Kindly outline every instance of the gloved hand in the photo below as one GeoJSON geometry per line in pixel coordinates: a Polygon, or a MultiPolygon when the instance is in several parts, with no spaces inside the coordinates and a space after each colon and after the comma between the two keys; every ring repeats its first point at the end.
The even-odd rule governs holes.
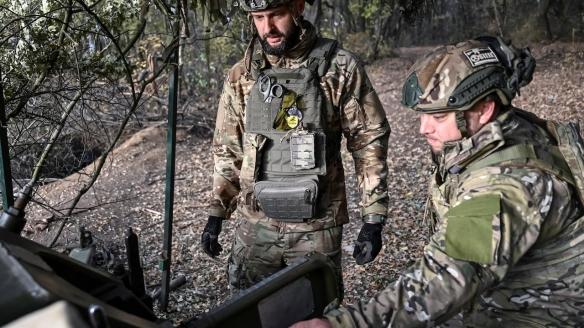
{"type": "Polygon", "coordinates": [[[382,224],[364,223],[356,241],[354,249],[353,256],[356,260],[356,263],[360,265],[368,263],[372,261],[379,253],[381,249],[382,245],[382,239],[381,234],[383,226],[382,224]]]}
{"type": "Polygon", "coordinates": [[[221,231],[222,223],[223,219],[219,217],[213,216],[209,216],[208,221],[203,231],[201,239],[201,245],[205,253],[211,257],[219,255],[222,250],[222,248],[218,241],[218,238],[221,231]]]}

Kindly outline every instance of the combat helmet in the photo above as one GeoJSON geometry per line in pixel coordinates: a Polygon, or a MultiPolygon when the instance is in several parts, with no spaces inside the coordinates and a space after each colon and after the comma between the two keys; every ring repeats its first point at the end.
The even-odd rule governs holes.
{"type": "MultiPolygon", "coordinates": [[[[290,3],[290,2],[294,0],[239,0],[239,4],[242,9],[247,12],[251,12],[260,11],[276,7],[290,3]]],[[[312,5],[314,0],[307,0],[305,1],[312,5]]]]}
{"type": "Polygon", "coordinates": [[[510,105],[512,99],[519,93],[519,89],[530,82],[535,68],[535,60],[531,54],[529,48],[517,49],[498,37],[480,37],[476,39],[437,48],[416,62],[411,69],[402,91],[402,104],[418,112],[431,113],[450,111],[464,111],[469,109],[478,101],[491,94],[496,94],[504,106],[510,105]]]}

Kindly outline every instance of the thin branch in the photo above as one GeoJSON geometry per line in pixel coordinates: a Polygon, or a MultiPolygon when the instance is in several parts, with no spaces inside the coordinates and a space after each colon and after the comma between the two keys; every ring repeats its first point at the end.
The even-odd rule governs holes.
{"type": "Polygon", "coordinates": [[[88,89],[88,87],[97,79],[95,78],[86,85],[87,86],[82,86],[78,92],[68,105],[66,109],[63,113],[57,127],[53,132],[49,140],[46,145],[44,150],[41,156],[35,165],[31,180],[28,184],[34,185],[38,180],[40,176],[41,170],[48,155],[51,151],[57,139],[60,135],[70,114],[79,100],[88,89]]]}
{"type": "Polygon", "coordinates": [[[114,45],[119,54],[118,59],[122,61],[125,73],[126,79],[130,86],[132,94],[133,101],[136,101],[136,93],[133,82],[132,77],[132,71],[130,66],[126,59],[124,49],[123,51],[121,47],[116,38],[113,34],[106,26],[102,21],[100,17],[82,0],[76,0],[95,21],[99,26],[104,33],[111,41],[114,45]]]}
{"type": "Polygon", "coordinates": [[[91,188],[99,176],[108,156],[114,149],[117,143],[120,139],[130,119],[138,108],[140,99],[146,86],[143,84],[137,95],[139,98],[135,98],[131,108],[126,114],[120,126],[117,131],[116,135],[110,144],[108,148],[98,159],[94,170],[89,181],[86,182],[79,191],[66,211],[65,218],[61,223],[53,239],[49,245],[49,247],[53,247],[57,241],[67,221],[67,217],[71,216],[78,203],[81,199],[91,188]]]}
{"type": "Polygon", "coordinates": [[[125,55],[132,49],[134,45],[139,39],[143,34],[146,26],[147,22],[146,16],[149,11],[150,6],[148,1],[142,1],[142,3],[140,15],[140,21],[139,26],[136,32],[130,39],[130,40],[123,52],[124,56],[125,55]]]}
{"type": "MultiPolygon", "coordinates": [[[[80,214],[108,205],[122,203],[137,198],[138,196],[123,198],[105,202],[101,202],[92,206],[86,207],[76,207],[71,214],[71,216],[80,214]]],[[[51,217],[44,219],[48,221],[61,219],[65,219],[68,217],[62,214],[60,210],[51,207],[43,203],[35,202],[40,206],[53,212],[51,217]]]]}

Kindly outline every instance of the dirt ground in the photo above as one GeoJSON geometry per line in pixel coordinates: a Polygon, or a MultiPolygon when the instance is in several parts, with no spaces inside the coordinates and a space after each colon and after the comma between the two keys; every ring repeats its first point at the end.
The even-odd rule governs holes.
{"type": "MultiPolygon", "coordinates": [[[[426,188],[430,163],[427,148],[417,133],[418,124],[415,114],[400,107],[399,103],[402,85],[408,68],[425,48],[411,48],[397,50],[399,57],[383,59],[369,66],[368,70],[382,101],[392,128],[388,158],[390,203],[389,222],[384,229],[384,247],[375,262],[359,267],[352,257],[353,244],[361,225],[358,215],[358,198],[352,160],[347,152],[343,153],[348,182],[349,206],[352,222],[345,227],[342,244],[346,304],[367,299],[394,279],[402,269],[413,263],[420,254],[427,239],[427,230],[422,222],[426,199],[426,188]]],[[[56,247],[61,250],[76,246],[80,225],[87,226],[100,246],[119,256],[124,250],[123,234],[127,227],[132,227],[139,235],[146,285],[152,288],[159,284],[158,260],[162,245],[162,233],[164,210],[166,127],[154,126],[138,132],[116,149],[94,187],[82,200],[79,213],[68,219],[56,247]]],[[[229,296],[225,274],[226,263],[236,220],[224,223],[220,241],[225,250],[217,259],[208,258],[199,247],[200,235],[207,219],[207,202],[210,196],[212,167],[211,142],[209,131],[199,128],[181,128],[177,137],[177,144],[172,271],[174,275],[182,274],[187,277],[187,284],[172,293],[168,312],[160,315],[178,323],[186,319],[203,313],[225,301],[229,296]]],[[[514,104],[518,107],[530,110],[545,118],[560,120],[582,120],[584,113],[580,108],[584,93],[584,44],[557,43],[533,47],[537,67],[533,82],[522,90],[521,96],[515,99],[514,104]]],[[[64,208],[86,176],[83,171],[60,181],[39,188],[35,197],[55,209],[64,208]]],[[[28,210],[26,236],[47,245],[52,239],[61,220],[50,220],[51,212],[47,207],[33,203],[28,210]]]]}

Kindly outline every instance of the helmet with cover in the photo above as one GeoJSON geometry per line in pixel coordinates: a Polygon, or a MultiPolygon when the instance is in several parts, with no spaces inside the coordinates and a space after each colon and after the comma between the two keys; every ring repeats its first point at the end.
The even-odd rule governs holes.
{"type": "Polygon", "coordinates": [[[432,113],[450,111],[464,111],[470,109],[473,105],[487,96],[493,94],[497,95],[502,105],[507,106],[522,87],[530,83],[535,66],[535,61],[528,48],[518,49],[504,42],[501,38],[489,37],[481,37],[476,39],[437,48],[416,62],[411,69],[402,91],[402,104],[416,111],[427,113],[432,113]]]}
{"type": "MultiPolygon", "coordinates": [[[[269,9],[277,7],[282,5],[286,5],[294,0],[239,0],[239,4],[242,9],[247,12],[255,12],[269,9]]],[[[305,0],[310,4],[312,4],[314,0],[305,0]]]]}

